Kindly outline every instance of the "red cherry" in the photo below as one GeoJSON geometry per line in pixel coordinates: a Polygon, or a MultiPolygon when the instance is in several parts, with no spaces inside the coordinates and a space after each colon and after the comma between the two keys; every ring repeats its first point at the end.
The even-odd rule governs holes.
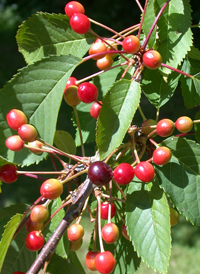
{"type": "MultiPolygon", "coordinates": [[[[109,207],[109,203],[108,202],[105,202],[101,203],[101,218],[105,220],[108,220],[109,207]]],[[[115,216],[116,212],[116,208],[114,204],[112,202],[111,204],[111,218],[113,218],[115,216]]]]}
{"type": "Polygon", "coordinates": [[[114,179],[118,184],[123,185],[129,184],[132,180],[134,176],[134,170],[132,166],[130,164],[126,163],[121,163],[114,169],[113,174],[114,179]]]}
{"type": "Polygon", "coordinates": [[[93,118],[97,119],[99,115],[102,105],[102,101],[99,101],[99,104],[98,102],[94,102],[91,107],[90,110],[90,114],[93,118]]]}
{"type": "Polygon", "coordinates": [[[13,272],[12,274],[24,274],[26,273],[19,271],[15,271],[17,272],[13,272]]]}
{"type": "Polygon", "coordinates": [[[0,180],[4,182],[5,183],[12,183],[16,181],[18,177],[17,171],[17,167],[13,164],[7,164],[0,167],[0,180]]]}
{"type": "Polygon", "coordinates": [[[31,221],[30,216],[26,222],[26,230],[27,232],[38,231],[42,229],[44,224],[42,223],[35,223],[31,221]]]}
{"type": "Polygon", "coordinates": [[[74,13],[70,19],[70,25],[71,27],[76,33],[81,34],[85,34],[90,28],[90,21],[87,16],[81,13],[75,13],[75,15],[74,13]]]}
{"type": "Polygon", "coordinates": [[[183,117],[180,117],[176,120],[175,125],[175,126],[177,129],[179,131],[183,133],[189,132],[192,128],[193,126],[193,122],[190,118],[186,116],[181,116],[183,117]]]}
{"type": "Polygon", "coordinates": [[[21,125],[18,129],[18,134],[23,141],[28,142],[32,142],[36,140],[37,136],[37,131],[35,127],[33,125],[29,124],[25,124],[21,125]]]}
{"type": "Polygon", "coordinates": [[[67,88],[64,93],[64,99],[68,105],[72,106],[73,107],[77,106],[81,101],[78,96],[77,92],[78,88],[77,86],[71,86],[67,88]]]}
{"type": "Polygon", "coordinates": [[[109,182],[112,178],[112,170],[110,166],[104,162],[100,161],[96,161],[91,164],[88,170],[88,177],[91,181],[94,184],[98,186],[102,186],[108,184],[109,182]]]}
{"type": "Polygon", "coordinates": [[[133,35],[130,35],[128,36],[123,39],[122,46],[125,51],[129,53],[133,53],[131,54],[138,52],[140,48],[140,42],[138,38],[137,37],[133,35]]]}
{"type": "Polygon", "coordinates": [[[45,206],[41,205],[37,205],[31,210],[30,217],[31,221],[35,223],[43,223],[48,219],[49,215],[49,211],[45,206]]]}
{"type": "Polygon", "coordinates": [[[85,259],[86,266],[87,266],[89,270],[94,271],[96,271],[97,270],[95,266],[95,261],[94,263],[96,255],[100,253],[97,251],[89,251],[86,256],[85,259]]]}
{"type": "Polygon", "coordinates": [[[69,228],[67,232],[68,238],[71,242],[76,242],[81,240],[84,234],[84,227],[83,229],[82,225],[78,224],[74,223],[76,224],[72,224],[69,228]]]}
{"type": "Polygon", "coordinates": [[[18,130],[18,129],[22,124],[26,124],[28,122],[27,119],[26,115],[21,111],[17,109],[12,109],[6,116],[7,122],[10,128],[14,130],[18,130]]]}
{"type": "Polygon", "coordinates": [[[37,148],[41,149],[43,146],[42,142],[41,142],[37,140],[36,140],[32,142],[29,142],[28,145],[31,146],[31,149],[30,147],[28,148],[31,152],[35,154],[39,154],[43,152],[39,150],[37,150],[37,148]]]}
{"type": "Polygon", "coordinates": [[[83,241],[81,237],[81,240],[75,242],[71,242],[70,240],[70,245],[69,249],[72,251],[78,251],[76,250],[80,249],[81,246],[83,241]]]}
{"type": "Polygon", "coordinates": [[[80,100],[85,103],[91,103],[95,101],[96,101],[96,100],[98,96],[98,91],[97,87],[93,84],[88,82],[85,82],[81,83],[78,87],[77,94],[80,100]]]}
{"type": "Polygon", "coordinates": [[[164,119],[160,120],[157,124],[156,129],[157,134],[162,137],[167,137],[171,135],[173,133],[175,126],[173,121],[169,119],[164,119]]]}
{"type": "Polygon", "coordinates": [[[55,179],[46,179],[48,180],[44,181],[40,188],[40,194],[47,199],[48,199],[52,200],[57,198],[62,194],[63,190],[63,186],[61,182],[59,180],[55,179]]]}
{"type": "Polygon", "coordinates": [[[13,151],[19,151],[23,149],[24,145],[24,141],[17,135],[13,135],[13,136],[8,137],[6,141],[6,145],[8,148],[9,149],[13,151]]]}
{"type": "Polygon", "coordinates": [[[102,237],[106,243],[111,244],[115,242],[116,242],[119,237],[119,230],[117,226],[113,223],[107,223],[107,224],[103,226],[101,233],[102,233],[102,237]]]}
{"type": "Polygon", "coordinates": [[[76,78],[71,76],[71,78],[70,76],[65,87],[64,91],[64,93],[66,89],[71,86],[77,86],[76,81],[77,83],[77,79],[76,78]]]}
{"type": "Polygon", "coordinates": [[[97,66],[100,70],[104,70],[109,68],[111,67],[113,63],[113,59],[110,54],[105,55],[103,58],[97,60],[96,64],[97,66]]]}
{"type": "Polygon", "coordinates": [[[155,164],[160,165],[164,165],[168,163],[170,161],[172,154],[169,148],[162,146],[164,147],[158,147],[155,151],[154,149],[153,156],[153,160],[155,164]]]}
{"type": "Polygon", "coordinates": [[[150,127],[155,125],[158,123],[154,120],[152,119],[148,119],[144,121],[141,126],[142,130],[142,132],[146,135],[150,134],[152,131],[156,129],[157,128],[150,128],[150,127]]]}
{"type": "Polygon", "coordinates": [[[150,50],[146,51],[143,55],[143,62],[145,66],[151,69],[156,69],[160,66],[162,62],[162,58],[159,52],[154,50],[150,50]]]}
{"type": "Polygon", "coordinates": [[[25,241],[26,248],[30,250],[31,251],[37,251],[41,249],[43,247],[44,243],[45,240],[43,235],[37,231],[33,231],[29,233],[26,238],[25,241]]]}
{"type": "Polygon", "coordinates": [[[155,173],[154,168],[149,162],[143,161],[139,163],[138,163],[135,168],[135,174],[138,179],[144,182],[149,182],[153,180],[154,176],[155,173]]]}
{"type": "Polygon", "coordinates": [[[127,228],[125,224],[123,224],[122,227],[122,235],[123,235],[125,239],[130,240],[130,238],[128,234],[127,233],[127,228]]]}
{"type": "Polygon", "coordinates": [[[116,261],[113,255],[110,251],[104,251],[106,252],[102,252],[96,255],[95,260],[95,266],[97,270],[98,271],[103,274],[107,274],[111,273],[114,269],[116,262],[116,261]]]}
{"type": "Polygon", "coordinates": [[[106,52],[107,50],[106,44],[100,39],[98,38],[90,48],[89,51],[89,55],[97,54],[99,55],[94,56],[93,59],[96,60],[103,58],[106,54],[107,53],[99,54],[102,52],[106,52]]]}
{"type": "Polygon", "coordinates": [[[65,11],[66,15],[70,18],[76,13],[80,13],[84,14],[85,12],[85,10],[82,4],[76,1],[72,1],[68,2],[65,6],[65,11]]]}

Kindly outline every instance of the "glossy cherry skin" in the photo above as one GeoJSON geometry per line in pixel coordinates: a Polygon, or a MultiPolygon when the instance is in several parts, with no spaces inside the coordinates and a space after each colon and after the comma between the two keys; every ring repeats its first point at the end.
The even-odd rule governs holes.
{"type": "Polygon", "coordinates": [[[164,147],[158,147],[158,148],[154,150],[153,155],[153,160],[155,164],[159,165],[163,165],[167,164],[170,160],[172,156],[172,154],[169,148],[162,146],[164,147]]]}
{"type": "Polygon", "coordinates": [[[97,60],[96,64],[97,66],[100,70],[104,70],[110,68],[112,66],[113,62],[113,57],[112,59],[111,55],[108,54],[106,55],[102,58],[97,60]]]}
{"type": "Polygon", "coordinates": [[[104,162],[100,161],[96,161],[91,164],[88,170],[88,177],[91,181],[94,184],[98,186],[102,186],[108,184],[109,182],[112,178],[112,170],[110,166],[104,162]]]}
{"type": "Polygon", "coordinates": [[[63,186],[61,182],[59,180],[55,179],[49,179],[45,181],[44,181],[40,188],[40,194],[47,199],[48,199],[52,200],[57,198],[62,194],[63,190],[63,186]]]}
{"type": "Polygon", "coordinates": [[[75,13],[75,15],[74,13],[70,19],[70,25],[71,27],[76,33],[81,34],[85,34],[90,28],[90,21],[86,15],[81,13],[75,13]]]}
{"type": "Polygon", "coordinates": [[[86,266],[87,266],[89,270],[94,271],[96,271],[97,270],[95,266],[95,261],[94,263],[96,255],[100,253],[97,251],[89,251],[86,255],[85,260],[86,266]]]}
{"type": "Polygon", "coordinates": [[[9,149],[13,151],[19,151],[23,149],[24,145],[24,141],[17,135],[13,135],[9,137],[8,137],[6,141],[6,145],[8,148],[9,149]]]}
{"type": "Polygon", "coordinates": [[[145,66],[151,69],[156,69],[160,66],[162,62],[162,58],[159,52],[154,50],[150,50],[146,51],[143,55],[143,62],[145,66]]]}
{"type": "Polygon", "coordinates": [[[102,40],[98,38],[90,48],[89,51],[89,55],[97,54],[96,56],[92,57],[92,59],[97,60],[103,58],[106,54],[107,49],[106,45],[102,40]],[[102,53],[103,52],[105,53],[102,53]]]}
{"type": "Polygon", "coordinates": [[[37,251],[41,249],[43,247],[45,240],[43,235],[37,231],[34,231],[30,232],[27,236],[25,240],[25,244],[27,248],[28,249],[32,251],[37,251]]]}
{"type": "Polygon", "coordinates": [[[138,163],[135,168],[135,174],[138,179],[146,183],[152,181],[154,177],[155,171],[154,172],[154,168],[149,162],[143,161],[139,163],[138,163]]]}
{"type": "Polygon", "coordinates": [[[127,228],[125,224],[123,224],[122,227],[122,235],[123,235],[125,239],[130,240],[130,238],[128,234],[127,233],[127,228]]]}
{"type": "Polygon", "coordinates": [[[73,242],[70,241],[70,245],[69,249],[72,251],[78,251],[76,250],[80,249],[80,247],[81,247],[83,242],[82,237],[79,241],[73,242]]]}
{"type": "Polygon", "coordinates": [[[169,119],[164,119],[160,120],[157,124],[156,129],[157,134],[162,137],[167,137],[171,135],[173,133],[175,126],[173,121],[169,119]]]}
{"type": "Polygon", "coordinates": [[[42,223],[35,223],[31,221],[30,216],[29,216],[28,220],[26,222],[26,230],[27,232],[38,231],[42,229],[44,224],[42,223]]]}
{"type": "Polygon", "coordinates": [[[26,115],[20,110],[16,109],[12,109],[6,116],[7,122],[10,128],[14,130],[18,130],[18,129],[22,124],[26,124],[28,121],[26,115]]]}
{"type": "Polygon", "coordinates": [[[134,170],[132,166],[130,164],[126,163],[121,163],[114,169],[113,173],[113,177],[116,182],[120,185],[124,185],[129,184],[132,180],[134,176],[134,170]]]}
{"type": "Polygon", "coordinates": [[[137,37],[133,35],[130,35],[128,36],[123,39],[122,46],[125,51],[129,53],[133,53],[131,54],[138,52],[140,48],[140,42],[138,38],[137,37]]]}
{"type": "Polygon", "coordinates": [[[18,134],[23,141],[28,142],[32,142],[36,140],[37,136],[37,131],[35,127],[33,125],[29,124],[25,124],[21,125],[18,129],[18,134]]]}
{"type": "Polygon", "coordinates": [[[64,91],[64,93],[66,89],[71,86],[77,86],[76,81],[77,83],[77,79],[75,77],[71,76],[71,78],[70,76],[65,87],[64,91]]]}
{"type": "Polygon", "coordinates": [[[111,273],[114,269],[116,262],[116,261],[113,255],[110,251],[106,251],[104,252],[100,252],[100,253],[96,255],[95,260],[95,266],[97,270],[98,271],[102,274],[107,274],[111,273]]]}
{"type": "Polygon", "coordinates": [[[85,12],[85,10],[82,4],[76,1],[72,1],[68,2],[65,6],[65,11],[66,15],[70,18],[76,13],[80,13],[84,14],[85,12]]]}
{"type": "Polygon", "coordinates": [[[99,115],[102,105],[102,101],[99,101],[99,104],[98,102],[94,102],[91,107],[90,110],[90,114],[93,118],[97,119],[99,115]]]}
{"type": "Polygon", "coordinates": [[[68,239],[72,242],[76,242],[81,240],[84,235],[84,229],[82,225],[78,224],[74,223],[76,224],[72,224],[67,231],[68,239]]]}
{"type": "Polygon", "coordinates": [[[19,271],[15,271],[17,272],[13,272],[12,274],[24,274],[26,273],[19,271]]]}
{"type": "Polygon", "coordinates": [[[88,82],[85,82],[81,83],[78,87],[77,94],[80,100],[85,103],[91,103],[95,101],[96,101],[96,100],[98,96],[98,91],[97,87],[93,84],[88,82]]]}
{"type": "Polygon", "coordinates": [[[0,180],[4,182],[5,183],[12,183],[16,181],[18,177],[17,171],[17,167],[13,164],[7,164],[0,167],[0,180]]]}
{"type": "Polygon", "coordinates": [[[68,105],[69,105],[73,107],[77,106],[81,101],[78,96],[77,93],[78,87],[76,86],[71,86],[67,88],[64,93],[64,99],[68,105]]]}
{"type": "Polygon", "coordinates": [[[117,241],[119,237],[119,230],[117,226],[113,223],[107,223],[107,224],[103,226],[101,233],[102,233],[102,237],[106,243],[111,244],[117,241]]]}
{"type": "MultiPolygon", "coordinates": [[[[109,203],[108,202],[105,202],[101,203],[101,218],[105,220],[108,220],[109,207],[109,203]]],[[[111,204],[111,218],[113,218],[115,216],[116,212],[116,208],[114,204],[112,202],[111,204]]]]}
{"type": "Polygon", "coordinates": [[[178,223],[179,219],[179,214],[178,213],[174,208],[170,207],[169,210],[170,208],[170,225],[173,226],[174,226],[178,223]]]}
{"type": "Polygon", "coordinates": [[[48,219],[49,215],[49,210],[45,207],[42,205],[37,205],[31,210],[30,217],[31,221],[35,223],[43,223],[48,219]]]}
{"type": "Polygon", "coordinates": [[[180,117],[176,120],[175,125],[175,126],[177,129],[179,131],[183,133],[189,132],[192,128],[193,126],[193,122],[190,118],[186,116],[181,116],[183,117],[180,117]]]}
{"type": "Polygon", "coordinates": [[[148,119],[144,121],[141,126],[142,130],[142,132],[146,135],[150,134],[152,131],[156,129],[156,127],[154,128],[150,128],[150,126],[154,126],[158,123],[154,120],[152,119],[148,119]]]}

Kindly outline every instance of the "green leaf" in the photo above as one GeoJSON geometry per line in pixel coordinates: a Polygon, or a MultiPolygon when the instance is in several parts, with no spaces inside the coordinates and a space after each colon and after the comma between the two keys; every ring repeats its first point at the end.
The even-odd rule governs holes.
{"type": "MultiPolygon", "coordinates": [[[[145,36],[147,36],[152,25],[155,20],[154,2],[154,0],[149,0],[151,1],[148,1],[144,19],[142,27],[144,32],[145,36]]],[[[152,33],[148,42],[148,47],[151,48],[152,48],[156,40],[156,29],[155,27],[152,33]]]]}
{"type": "MultiPolygon", "coordinates": [[[[190,28],[191,26],[191,10],[189,0],[174,0],[169,2],[163,13],[159,19],[157,24],[158,26],[159,45],[157,50],[159,51],[162,57],[163,62],[172,67],[177,68],[181,63],[187,53],[192,45],[192,32],[190,28]]],[[[166,1],[160,0],[156,0],[155,5],[157,13],[166,1]]],[[[169,69],[163,68],[161,70],[168,74],[172,72],[169,69]]]]}
{"type": "MultiPolygon", "coordinates": [[[[128,233],[136,251],[141,258],[150,266],[154,269],[162,273],[166,273],[169,262],[171,246],[170,227],[169,208],[167,200],[165,195],[162,189],[154,182],[152,187],[150,191],[148,191],[143,188],[140,190],[136,190],[131,193],[127,196],[126,207],[126,224],[128,233]]],[[[131,182],[131,184],[136,184],[138,183],[131,182]]]]}
{"type": "Polygon", "coordinates": [[[173,155],[170,161],[167,165],[155,167],[157,178],[160,184],[172,201],[180,213],[184,215],[191,223],[197,225],[195,226],[200,226],[200,206],[199,202],[200,198],[200,148],[199,144],[195,143],[194,141],[176,137],[171,137],[162,142],[162,145],[169,147],[173,155]]]}
{"type": "Polygon", "coordinates": [[[179,79],[181,75],[177,74],[176,72],[172,72],[168,77],[164,77],[160,74],[159,70],[155,70],[145,69],[144,74],[142,80],[142,90],[143,90],[146,97],[147,97],[151,104],[153,104],[156,108],[160,108],[161,107],[171,99],[178,84],[179,79]]]}
{"type": "Polygon", "coordinates": [[[25,273],[27,272],[27,271],[35,260],[36,258],[36,252],[29,251],[26,247],[25,244],[25,239],[27,235],[27,231],[23,227],[19,232],[15,239],[14,239],[9,247],[1,272],[1,274],[11,274],[16,271],[21,271],[25,273]]]}
{"type": "Polygon", "coordinates": [[[63,151],[64,152],[75,155],[76,153],[76,147],[75,142],[71,134],[66,131],[62,130],[57,130],[54,137],[54,142],[57,148],[63,151]]]}
{"type": "Polygon", "coordinates": [[[60,14],[51,14],[39,12],[31,17],[22,24],[19,29],[16,37],[19,48],[19,50],[23,55],[27,63],[30,64],[50,55],[66,55],[70,54],[78,57],[82,57],[87,52],[95,38],[91,34],[81,35],[74,32],[71,28],[69,23],[69,19],[66,15],[60,14]]]}
{"type": "Polygon", "coordinates": [[[23,150],[16,153],[8,149],[5,145],[5,140],[11,135],[13,135],[13,131],[9,128],[5,119],[7,113],[14,108],[21,109],[27,116],[29,123],[33,124],[37,129],[40,137],[48,143],[52,144],[53,142],[56,126],[58,113],[63,95],[63,91],[67,81],[72,72],[80,61],[79,58],[72,56],[55,56],[46,58],[34,64],[21,69],[19,73],[15,75],[13,79],[7,83],[1,91],[0,112],[0,152],[1,156],[11,162],[14,162],[22,166],[31,164],[36,162],[37,163],[46,157],[46,153],[39,155],[35,155],[24,148],[23,150]]]}
{"type": "Polygon", "coordinates": [[[130,82],[132,81],[124,79],[114,83],[104,98],[102,108],[98,119],[97,126],[97,134],[96,138],[98,147],[99,148],[100,158],[103,159],[109,155],[116,147],[120,145],[130,125],[137,108],[140,101],[141,89],[139,83],[135,82],[136,81],[130,82]]]}

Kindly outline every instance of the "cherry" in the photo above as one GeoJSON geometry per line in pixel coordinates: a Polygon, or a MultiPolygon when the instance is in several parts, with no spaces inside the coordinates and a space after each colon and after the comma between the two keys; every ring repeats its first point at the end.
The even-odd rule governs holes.
{"type": "Polygon", "coordinates": [[[96,161],[91,164],[88,170],[88,177],[91,181],[94,184],[98,186],[102,186],[108,184],[109,182],[112,178],[112,170],[110,166],[104,162],[100,161],[96,161]]]}
{"type": "Polygon", "coordinates": [[[104,40],[110,45],[112,46],[110,46],[106,45],[108,54],[111,56],[115,55],[115,53],[108,53],[111,51],[119,49],[118,48],[117,44],[114,44],[116,43],[111,40],[107,39],[108,40],[104,40]],[[113,48],[114,46],[114,50],[113,48]]]}
{"type": "Polygon", "coordinates": [[[119,237],[119,230],[117,226],[113,223],[107,223],[107,224],[103,226],[101,233],[102,233],[102,237],[106,243],[111,244],[115,242],[119,237]]]}
{"type": "Polygon", "coordinates": [[[21,125],[18,129],[18,134],[23,141],[27,142],[31,142],[36,140],[37,136],[37,131],[35,127],[33,125],[29,124],[25,124],[21,125]]]}
{"type": "Polygon", "coordinates": [[[43,146],[42,142],[41,142],[37,140],[36,140],[32,142],[29,142],[28,145],[31,146],[31,149],[30,147],[28,148],[31,152],[35,154],[39,154],[43,152],[39,150],[36,149],[39,148],[41,149],[43,146]]]}
{"type": "Polygon", "coordinates": [[[14,130],[18,130],[18,129],[22,124],[26,124],[28,122],[27,119],[26,115],[20,110],[16,109],[12,109],[6,116],[7,122],[10,128],[14,130]]]}
{"type": "MultiPolygon", "coordinates": [[[[108,218],[109,207],[109,203],[108,202],[104,202],[102,203],[101,204],[101,218],[105,220],[109,219],[108,218]]],[[[112,202],[111,204],[111,218],[113,218],[115,216],[116,212],[116,208],[114,204],[112,202]]]]}
{"type": "Polygon", "coordinates": [[[100,70],[104,70],[111,67],[113,63],[113,59],[110,54],[105,55],[103,58],[97,60],[96,64],[97,66],[100,70]]]}
{"type": "Polygon", "coordinates": [[[6,145],[8,148],[9,149],[13,151],[19,151],[23,149],[24,145],[24,141],[17,135],[13,135],[13,136],[8,137],[6,141],[6,145]]]}
{"type": "Polygon", "coordinates": [[[164,119],[160,120],[157,124],[156,129],[157,134],[162,137],[167,137],[171,135],[173,133],[175,126],[173,121],[169,119],[164,119]]]}
{"type": "Polygon", "coordinates": [[[81,3],[80,3],[76,1],[72,1],[68,2],[65,6],[65,11],[66,15],[70,18],[76,13],[80,13],[84,14],[85,12],[85,10],[81,3]]]}
{"type": "Polygon", "coordinates": [[[100,102],[94,102],[91,107],[90,110],[90,114],[93,118],[97,119],[99,115],[102,105],[102,101],[98,101],[100,102]]]}
{"type": "Polygon", "coordinates": [[[189,132],[192,128],[193,126],[193,122],[190,118],[186,116],[181,116],[183,117],[180,117],[176,120],[175,125],[175,126],[177,129],[179,131],[183,133],[189,132]]]}
{"type": "Polygon", "coordinates": [[[160,165],[164,165],[168,163],[170,161],[172,154],[169,148],[162,146],[163,147],[158,147],[158,148],[154,150],[153,155],[153,160],[155,164],[160,165]]]}
{"type": "Polygon", "coordinates": [[[122,46],[125,51],[129,53],[133,53],[131,54],[138,52],[140,48],[140,42],[138,38],[137,37],[133,35],[130,35],[128,36],[123,39],[122,46]]]}
{"type": "Polygon", "coordinates": [[[98,271],[103,274],[107,274],[111,273],[114,269],[116,262],[116,261],[113,255],[110,251],[103,251],[105,252],[100,252],[100,253],[96,255],[95,260],[95,266],[97,270],[98,271]]]}
{"type": "Polygon", "coordinates": [[[64,99],[68,105],[72,106],[73,107],[77,106],[81,101],[78,96],[77,93],[78,87],[76,86],[71,86],[66,89],[65,90],[64,95],[64,99]]]}
{"type": "Polygon", "coordinates": [[[76,242],[81,240],[84,234],[84,230],[83,226],[77,223],[73,224],[69,227],[69,228],[67,232],[68,238],[71,242],[76,242]]]}
{"type": "Polygon", "coordinates": [[[17,272],[13,272],[12,274],[24,274],[26,273],[19,271],[15,271],[17,272]]]}
{"type": "Polygon", "coordinates": [[[98,95],[98,91],[97,87],[93,84],[88,82],[85,82],[81,83],[78,87],[77,94],[80,100],[85,103],[91,103],[95,101],[97,99],[98,95]]]}
{"type": "Polygon", "coordinates": [[[70,241],[70,245],[69,249],[72,251],[78,251],[76,250],[80,249],[80,247],[81,247],[83,242],[82,237],[79,241],[73,242],[70,241]]]}
{"type": "Polygon", "coordinates": [[[96,271],[97,270],[95,266],[95,261],[94,263],[96,255],[100,253],[97,251],[89,251],[86,255],[85,260],[86,266],[87,266],[89,270],[94,271],[96,271]]]}
{"type": "Polygon", "coordinates": [[[0,180],[4,182],[5,183],[12,183],[16,181],[18,177],[17,171],[17,167],[13,164],[7,164],[0,167],[0,180]]]}
{"type": "Polygon", "coordinates": [[[48,219],[49,215],[49,211],[45,206],[41,205],[37,205],[31,210],[30,217],[31,221],[35,223],[43,223],[48,219]]]}
{"type": "Polygon", "coordinates": [[[127,233],[127,228],[125,224],[123,224],[122,227],[122,235],[123,235],[125,239],[130,240],[130,238],[128,234],[127,233]]]}
{"type": "Polygon", "coordinates": [[[107,48],[105,43],[99,38],[98,38],[90,48],[89,51],[89,55],[97,54],[99,55],[94,56],[93,59],[96,60],[103,58],[106,54],[105,52],[107,51],[107,48]],[[103,54],[99,54],[102,52],[104,52],[103,54]]]}
{"type": "Polygon", "coordinates": [[[134,170],[132,166],[130,164],[126,163],[121,163],[114,169],[113,174],[114,179],[118,184],[123,185],[129,184],[132,180],[134,176],[134,170]]]}
{"type": "Polygon", "coordinates": [[[160,66],[162,62],[162,58],[159,52],[154,50],[150,50],[146,51],[143,55],[143,62],[145,66],[151,69],[156,69],[160,66]]]}
{"type": "Polygon", "coordinates": [[[143,161],[139,163],[138,163],[135,168],[135,174],[138,179],[144,182],[149,182],[153,180],[154,176],[155,173],[154,168],[149,162],[143,161]]]}
{"type": "Polygon", "coordinates": [[[26,248],[30,250],[31,251],[37,251],[41,249],[43,247],[44,243],[45,239],[44,241],[44,236],[40,233],[37,231],[33,231],[29,233],[26,238],[25,241],[26,248]]]}
{"type": "Polygon", "coordinates": [[[76,78],[71,76],[71,78],[70,76],[65,87],[64,91],[64,93],[66,89],[71,86],[77,86],[76,81],[77,83],[77,79],[76,78]]]}
{"type": "Polygon", "coordinates": [[[170,207],[169,210],[170,208],[170,225],[173,226],[174,226],[178,223],[179,219],[179,214],[178,213],[174,208],[170,207]]]}
{"type": "Polygon", "coordinates": [[[40,193],[44,198],[52,200],[57,198],[62,194],[63,190],[63,186],[61,182],[59,180],[55,179],[46,179],[48,180],[44,181],[40,188],[40,193]]]}
{"type": "Polygon", "coordinates": [[[81,13],[75,13],[75,15],[74,13],[70,19],[70,25],[71,27],[76,33],[81,34],[85,34],[90,28],[90,21],[86,15],[81,13]]]}
{"type": "Polygon", "coordinates": [[[150,134],[155,128],[150,128],[150,127],[155,125],[158,123],[154,120],[152,119],[148,119],[144,121],[141,126],[142,130],[142,132],[146,135],[150,134]]]}
{"type": "Polygon", "coordinates": [[[31,221],[30,216],[26,222],[26,230],[27,232],[38,231],[42,229],[44,224],[42,223],[35,223],[31,221]]]}

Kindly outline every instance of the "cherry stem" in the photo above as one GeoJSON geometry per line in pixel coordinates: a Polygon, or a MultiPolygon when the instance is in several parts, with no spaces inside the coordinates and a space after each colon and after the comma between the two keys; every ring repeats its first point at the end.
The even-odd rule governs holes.
{"type": "Polygon", "coordinates": [[[157,143],[152,139],[150,138],[149,140],[156,148],[159,147],[158,143],[157,143]]]}
{"type": "Polygon", "coordinates": [[[89,197],[88,197],[85,202],[84,206],[81,212],[81,213],[77,219],[76,223],[79,224],[87,207],[89,199],[89,197]]]}
{"type": "Polygon", "coordinates": [[[95,221],[95,223],[93,235],[93,250],[97,251],[96,250],[96,238],[98,226],[98,219],[96,216],[95,221]]]}
{"type": "Polygon", "coordinates": [[[121,188],[117,182],[113,179],[113,181],[115,185],[122,195],[125,200],[127,199],[126,196],[121,188]]]}
{"type": "Polygon", "coordinates": [[[193,123],[200,123],[200,119],[198,120],[193,120],[193,123]]]}
{"type": "Polygon", "coordinates": [[[140,159],[137,152],[135,145],[135,141],[134,139],[132,143],[133,145],[133,150],[135,157],[137,163],[140,163],[140,159]]]}
{"type": "MultiPolygon", "coordinates": [[[[111,200],[114,201],[119,201],[123,203],[125,203],[125,200],[118,198],[116,198],[112,196],[111,195],[111,200]]],[[[110,195],[104,194],[102,192],[101,196],[107,199],[109,199],[110,197],[110,195]]]]}
{"type": "Polygon", "coordinates": [[[85,155],[84,145],[83,142],[83,138],[81,129],[80,122],[78,115],[78,113],[76,107],[76,106],[73,107],[74,111],[76,120],[78,128],[80,140],[81,141],[81,145],[82,157],[86,156],[85,155]]]}
{"type": "Polygon", "coordinates": [[[100,252],[104,252],[104,248],[103,243],[101,232],[101,198],[99,194],[96,198],[97,200],[97,208],[98,224],[98,230],[99,238],[100,252]]]}
{"type": "Polygon", "coordinates": [[[109,183],[109,198],[108,213],[108,223],[111,223],[111,208],[112,198],[111,200],[112,194],[112,179],[109,183]]]}
{"type": "MultiPolygon", "coordinates": [[[[22,175],[33,178],[39,180],[44,181],[47,179],[40,176],[38,176],[34,174],[27,173],[25,172],[24,174],[20,174],[21,175],[22,175]]],[[[18,175],[19,173],[19,172],[18,170],[17,173],[18,175]]]]}
{"type": "Polygon", "coordinates": [[[167,6],[168,4],[171,0],[170,0],[166,1],[166,2],[160,10],[156,17],[154,22],[151,27],[149,32],[145,40],[142,45],[143,48],[145,49],[152,33],[160,17],[164,10],[167,6]]]}
{"type": "Polygon", "coordinates": [[[182,71],[174,68],[166,64],[162,63],[161,62],[161,66],[164,67],[165,67],[178,73],[188,77],[192,79],[193,79],[193,76],[182,71]]]}
{"type": "Polygon", "coordinates": [[[140,0],[135,0],[137,4],[141,11],[142,13],[143,11],[143,9],[139,1],[140,0]]]}
{"type": "Polygon", "coordinates": [[[21,175],[25,175],[30,177],[34,177],[32,176],[28,176],[31,175],[42,174],[47,175],[56,174],[60,175],[64,174],[68,174],[68,171],[63,170],[61,171],[17,171],[17,174],[21,175]]]}
{"type": "MultiPolygon", "coordinates": [[[[135,31],[139,29],[140,24],[141,23],[137,24],[128,28],[123,30],[123,31],[120,32],[120,34],[124,34],[125,33],[124,37],[125,36],[126,36],[135,31]]],[[[111,38],[113,39],[117,37],[119,35],[115,35],[111,38]]],[[[118,39],[120,39],[119,37],[118,39]]]]}
{"type": "Polygon", "coordinates": [[[148,0],[146,0],[145,3],[144,10],[141,12],[143,12],[141,21],[140,26],[138,32],[138,39],[140,39],[140,36],[143,23],[146,11],[148,0]]]}
{"type": "Polygon", "coordinates": [[[189,135],[193,135],[196,133],[194,132],[186,132],[188,133],[183,133],[175,135],[174,137],[184,137],[189,135]]]}
{"type": "Polygon", "coordinates": [[[53,154],[50,154],[50,158],[53,166],[56,172],[57,170],[58,172],[58,169],[56,165],[55,160],[52,155],[53,154]]]}
{"type": "Polygon", "coordinates": [[[147,120],[147,119],[144,114],[142,110],[140,105],[138,105],[138,109],[143,120],[143,121],[147,120]]]}
{"type": "Polygon", "coordinates": [[[87,173],[87,172],[86,168],[85,170],[83,170],[71,176],[69,176],[61,182],[63,183],[61,184],[66,184],[68,182],[81,175],[87,173]]]}

